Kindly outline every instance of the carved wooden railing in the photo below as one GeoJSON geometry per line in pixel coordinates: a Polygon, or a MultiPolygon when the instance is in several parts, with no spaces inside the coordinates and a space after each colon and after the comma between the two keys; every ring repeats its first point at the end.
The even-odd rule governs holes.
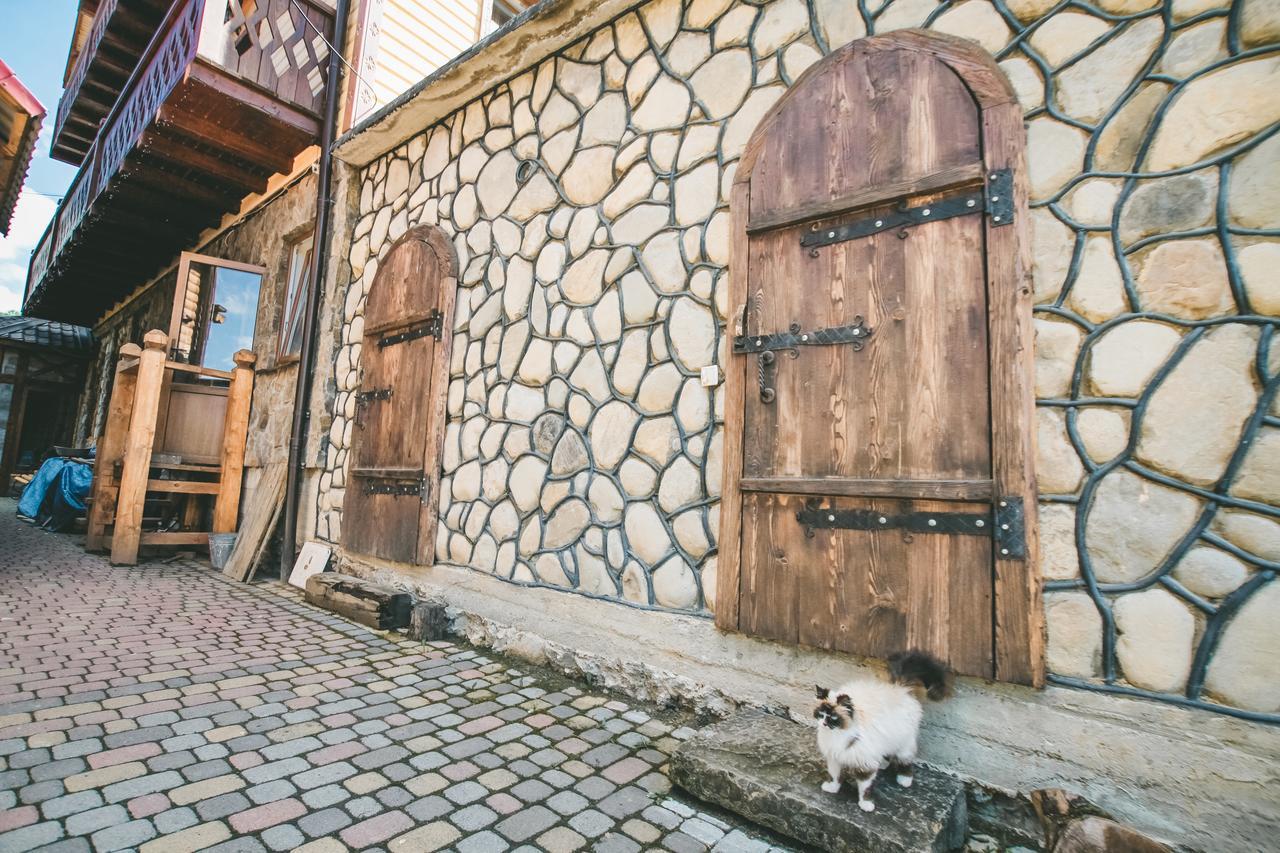
{"type": "Polygon", "coordinates": [[[199,51],[200,56],[289,104],[320,116],[323,105],[326,60],[329,52],[326,42],[333,39],[333,12],[320,0],[207,0],[212,6],[202,33],[199,51]]]}
{"type": "MultiPolygon", "coordinates": [[[[32,256],[28,278],[28,297],[34,292],[84,220],[94,201],[106,188],[197,56],[276,100],[319,116],[324,98],[324,64],[329,52],[324,40],[332,38],[333,13],[319,0],[259,0],[246,15],[243,0],[180,0],[174,4],[137,65],[100,130],[68,192],[32,256]]],[[[58,114],[74,99],[71,86],[78,85],[101,36],[98,20],[77,64],[58,114]]],[[[105,2],[99,11],[100,18],[115,2],[105,2]]]]}
{"type": "Polygon", "coordinates": [[[81,86],[101,42],[107,26],[118,5],[119,0],[102,0],[95,14],[93,25],[64,88],[64,93],[60,101],[53,134],[55,140],[59,137],[69,116],[71,108],[78,98],[81,86]]]}

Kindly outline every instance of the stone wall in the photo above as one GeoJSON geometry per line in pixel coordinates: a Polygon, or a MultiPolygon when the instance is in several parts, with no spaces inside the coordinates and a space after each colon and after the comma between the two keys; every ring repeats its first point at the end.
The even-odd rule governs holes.
{"type": "MultiPolygon", "coordinates": [[[[260,265],[266,268],[260,288],[253,348],[258,357],[249,436],[246,449],[246,465],[254,469],[270,461],[285,461],[291,424],[291,409],[296,380],[296,360],[281,360],[278,347],[291,244],[311,229],[315,210],[315,177],[308,173],[242,220],[190,251],[219,258],[260,265]]],[[[93,328],[100,347],[88,374],[88,389],[80,415],[81,438],[88,441],[102,428],[101,418],[111,386],[110,377],[121,345],[128,342],[139,343],[149,329],[168,330],[177,278],[176,265],[137,293],[128,303],[93,328]]]]}
{"type": "Polygon", "coordinates": [[[1280,711],[1280,640],[1266,626],[1280,614],[1280,587],[1270,583],[1280,558],[1277,379],[1280,360],[1270,342],[1280,313],[1280,279],[1268,268],[1280,260],[1280,99],[1280,12],[1273,1],[1126,0],[1086,3],[894,0],[881,5],[812,1],[653,0],[503,82],[364,169],[349,255],[351,282],[333,297],[342,308],[341,343],[334,360],[333,416],[317,508],[317,536],[337,543],[360,362],[363,305],[382,252],[411,225],[436,224],[454,240],[462,271],[455,318],[436,558],[518,583],[562,588],[644,607],[706,614],[714,605],[722,404],[697,378],[699,367],[726,361],[727,194],[741,150],[760,118],[801,72],[829,50],[864,35],[917,25],[973,39],[996,56],[1026,109],[1034,241],[1042,530],[1050,670],[1062,679],[1168,695],[1192,695],[1261,714],[1280,711]]]}

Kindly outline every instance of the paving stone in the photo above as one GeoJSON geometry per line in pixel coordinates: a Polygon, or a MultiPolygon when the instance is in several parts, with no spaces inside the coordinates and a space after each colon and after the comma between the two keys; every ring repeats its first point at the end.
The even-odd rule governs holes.
{"type": "Polygon", "coordinates": [[[114,824],[120,824],[130,821],[130,817],[126,809],[122,805],[114,804],[104,806],[75,814],[67,818],[64,823],[68,834],[73,835],[87,835],[114,824]]]}
{"type": "Polygon", "coordinates": [[[45,800],[40,805],[40,811],[46,819],[58,819],[103,805],[102,795],[95,789],[68,794],[64,796],[45,800]]]}
{"type": "Polygon", "coordinates": [[[306,841],[305,836],[295,826],[285,825],[279,825],[266,830],[261,833],[261,840],[270,850],[281,851],[294,850],[306,841]]]}
{"type": "Polygon", "coordinates": [[[238,792],[232,792],[198,802],[195,807],[202,819],[211,820],[224,817],[249,809],[252,805],[248,798],[238,792]]]}
{"type": "Polygon", "coordinates": [[[540,805],[533,805],[519,811],[504,819],[495,826],[495,830],[512,841],[523,841],[545,830],[556,823],[559,818],[556,814],[545,807],[540,805]]]}
{"type": "Polygon", "coordinates": [[[155,828],[149,820],[134,820],[126,823],[121,823],[100,830],[92,834],[92,843],[95,849],[100,853],[136,847],[143,843],[155,837],[157,833],[155,828]]]}
{"type": "MultiPolygon", "coordinates": [[[[392,853],[417,853],[421,851],[434,851],[446,846],[459,838],[461,834],[458,830],[449,824],[441,821],[421,826],[394,839],[388,845],[388,850],[392,853]]],[[[506,849],[505,843],[496,850],[506,849]]]]}
{"type": "Polygon", "coordinates": [[[164,835],[176,832],[199,823],[200,819],[194,809],[187,807],[168,809],[153,816],[152,821],[160,835],[164,835]]]}
{"type": "Polygon", "coordinates": [[[339,833],[339,837],[350,846],[357,849],[380,843],[404,832],[414,826],[414,821],[406,813],[399,811],[391,811],[373,817],[348,827],[339,833]]]}
{"type": "Polygon", "coordinates": [[[310,813],[299,819],[298,826],[303,832],[312,837],[322,837],[335,834],[341,829],[352,823],[352,818],[343,810],[336,808],[327,808],[320,811],[310,813]]]}
{"type": "MultiPolygon", "coordinates": [[[[472,649],[441,642],[425,647],[389,641],[299,602],[299,592],[276,584],[236,585],[185,561],[111,568],[102,557],[86,554],[68,537],[50,536],[15,523],[0,500],[0,566],[31,592],[16,606],[59,615],[68,589],[85,602],[127,601],[133,617],[128,653],[68,677],[62,694],[7,703],[4,714],[44,714],[36,729],[0,742],[0,849],[101,853],[100,848],[183,853],[200,849],[240,853],[297,848],[305,853],[340,853],[357,844],[384,853],[448,847],[463,853],[510,850],[629,849],[698,845],[718,831],[756,843],[754,836],[669,799],[669,808],[652,804],[649,792],[666,793],[664,769],[682,723],[654,719],[646,712],[568,684],[547,690],[539,675],[520,674],[472,649]],[[21,552],[56,554],[58,585],[12,557],[14,541],[21,552]]],[[[64,642],[84,660],[103,657],[102,637],[121,642],[110,607],[77,611],[64,642]]],[[[0,623],[0,670],[17,665],[6,658],[13,635],[0,623]]]]}
{"type": "Polygon", "coordinates": [[[594,838],[604,833],[614,825],[613,818],[594,809],[590,809],[581,812],[572,817],[568,822],[571,827],[588,838],[594,838]]]}
{"type": "Polygon", "coordinates": [[[497,813],[483,805],[473,804],[457,811],[448,818],[461,829],[467,832],[472,832],[489,825],[497,819],[497,813]]]}

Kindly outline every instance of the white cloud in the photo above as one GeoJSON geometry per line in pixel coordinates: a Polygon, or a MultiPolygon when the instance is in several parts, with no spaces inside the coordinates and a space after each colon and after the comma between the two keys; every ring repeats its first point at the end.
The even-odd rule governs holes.
{"type": "Polygon", "coordinates": [[[7,236],[0,236],[0,311],[17,310],[20,306],[25,287],[29,258],[44,232],[56,208],[54,201],[24,188],[17,203],[7,236]]]}

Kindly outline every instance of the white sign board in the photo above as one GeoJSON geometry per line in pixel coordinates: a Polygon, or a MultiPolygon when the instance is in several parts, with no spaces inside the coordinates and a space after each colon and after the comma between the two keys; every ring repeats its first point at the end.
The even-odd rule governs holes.
{"type": "Polygon", "coordinates": [[[331,555],[331,549],[316,542],[308,542],[303,547],[289,577],[289,584],[305,589],[307,579],[311,576],[325,570],[328,565],[331,555]]]}

